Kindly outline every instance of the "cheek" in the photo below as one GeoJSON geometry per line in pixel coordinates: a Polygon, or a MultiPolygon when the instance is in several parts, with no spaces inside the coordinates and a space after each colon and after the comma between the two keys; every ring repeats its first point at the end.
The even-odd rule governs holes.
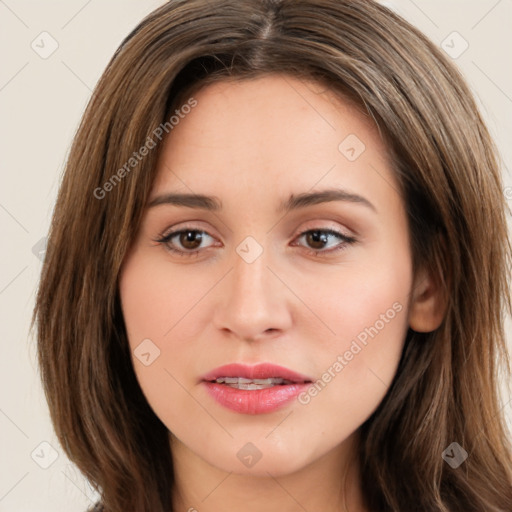
{"type": "Polygon", "coordinates": [[[330,432],[334,436],[346,427],[348,433],[366,420],[382,401],[396,373],[408,327],[407,307],[412,279],[411,263],[406,253],[402,255],[390,251],[388,257],[381,251],[374,261],[365,261],[360,267],[338,272],[328,280],[321,281],[318,290],[309,293],[308,298],[311,304],[315,304],[324,322],[333,332],[328,332],[318,340],[316,359],[319,379],[299,400],[309,411],[308,417],[324,433],[330,432]],[[327,416],[332,419],[326,424],[321,421],[327,416]]]}
{"type": "Polygon", "coordinates": [[[199,302],[207,286],[200,288],[197,283],[190,280],[185,272],[171,272],[173,267],[163,258],[140,258],[136,251],[125,263],[120,280],[120,292],[123,315],[130,343],[132,347],[143,339],[149,338],[163,342],[170,337],[175,329],[182,329],[185,323],[181,322],[199,302]]]}
{"type": "Polygon", "coordinates": [[[183,369],[189,369],[193,373],[197,363],[197,352],[186,342],[176,351],[176,345],[171,346],[170,341],[177,338],[189,339],[183,331],[187,327],[186,316],[201,298],[200,291],[176,271],[170,276],[168,263],[155,261],[135,251],[126,259],[119,281],[119,286],[122,310],[131,352],[133,368],[142,391],[156,415],[168,426],[179,424],[186,410],[188,419],[200,422],[202,412],[191,404],[190,396],[183,386],[184,382],[183,369]]]}
{"type": "Polygon", "coordinates": [[[360,427],[377,408],[384,398],[396,374],[402,351],[408,325],[406,308],[398,301],[393,302],[393,298],[384,293],[379,299],[375,295],[371,301],[353,300],[338,306],[342,316],[336,324],[331,320],[337,331],[337,336],[331,336],[329,344],[316,351],[317,381],[298,397],[312,432],[321,432],[326,444],[333,443],[348,436],[360,427]]]}
{"type": "Polygon", "coordinates": [[[373,335],[382,340],[379,346],[395,342],[400,344],[401,338],[396,335],[402,333],[407,324],[406,315],[397,314],[407,309],[412,281],[412,265],[407,253],[400,254],[389,250],[387,256],[384,246],[382,250],[378,249],[354,254],[350,261],[336,268],[327,268],[315,272],[313,280],[311,272],[304,271],[301,277],[295,281],[295,290],[305,304],[318,316],[313,321],[316,326],[316,338],[320,338],[320,345],[326,353],[334,351],[341,353],[349,349],[353,339],[357,338],[363,343],[373,335]],[[320,328],[318,319],[322,320],[320,328]]]}

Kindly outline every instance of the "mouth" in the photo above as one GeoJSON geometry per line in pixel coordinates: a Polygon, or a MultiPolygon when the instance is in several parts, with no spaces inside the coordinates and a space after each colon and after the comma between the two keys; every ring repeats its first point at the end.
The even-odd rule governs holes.
{"type": "Polygon", "coordinates": [[[273,412],[292,403],[294,398],[313,382],[312,378],[293,371],[285,367],[264,362],[254,366],[236,363],[216,368],[202,377],[201,382],[210,396],[220,405],[237,413],[254,415],[273,412]]]}

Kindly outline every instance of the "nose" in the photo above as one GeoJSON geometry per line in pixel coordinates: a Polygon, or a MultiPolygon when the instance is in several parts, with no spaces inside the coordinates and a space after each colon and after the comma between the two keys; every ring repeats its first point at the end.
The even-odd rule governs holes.
{"type": "Polygon", "coordinates": [[[235,252],[232,259],[232,269],[223,281],[218,293],[220,298],[217,303],[214,318],[215,327],[239,339],[251,341],[274,336],[289,329],[292,322],[290,301],[292,294],[285,284],[285,280],[272,266],[266,250],[250,263],[244,260],[239,254],[235,252]]]}

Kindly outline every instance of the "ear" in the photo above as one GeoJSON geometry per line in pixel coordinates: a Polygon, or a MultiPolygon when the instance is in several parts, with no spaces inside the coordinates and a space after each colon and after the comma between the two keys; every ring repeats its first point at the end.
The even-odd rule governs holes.
{"type": "Polygon", "coordinates": [[[416,273],[413,285],[409,307],[409,325],[412,330],[418,332],[431,332],[437,329],[441,324],[444,318],[447,307],[447,299],[445,291],[442,286],[439,278],[424,269],[422,269],[416,273]]]}

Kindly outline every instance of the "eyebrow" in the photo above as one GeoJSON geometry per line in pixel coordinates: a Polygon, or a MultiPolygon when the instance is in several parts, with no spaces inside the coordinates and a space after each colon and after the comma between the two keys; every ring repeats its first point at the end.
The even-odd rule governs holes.
{"type": "MultiPolygon", "coordinates": [[[[328,189],[323,191],[313,192],[308,192],[297,194],[291,194],[289,198],[280,204],[276,213],[282,213],[304,208],[318,204],[336,201],[348,202],[362,205],[377,213],[375,206],[367,199],[357,194],[341,189],[328,189]]],[[[168,204],[184,207],[200,209],[211,211],[218,211],[222,209],[222,203],[217,197],[200,194],[167,193],[156,197],[149,202],[148,208],[154,207],[159,205],[168,204]]]]}

